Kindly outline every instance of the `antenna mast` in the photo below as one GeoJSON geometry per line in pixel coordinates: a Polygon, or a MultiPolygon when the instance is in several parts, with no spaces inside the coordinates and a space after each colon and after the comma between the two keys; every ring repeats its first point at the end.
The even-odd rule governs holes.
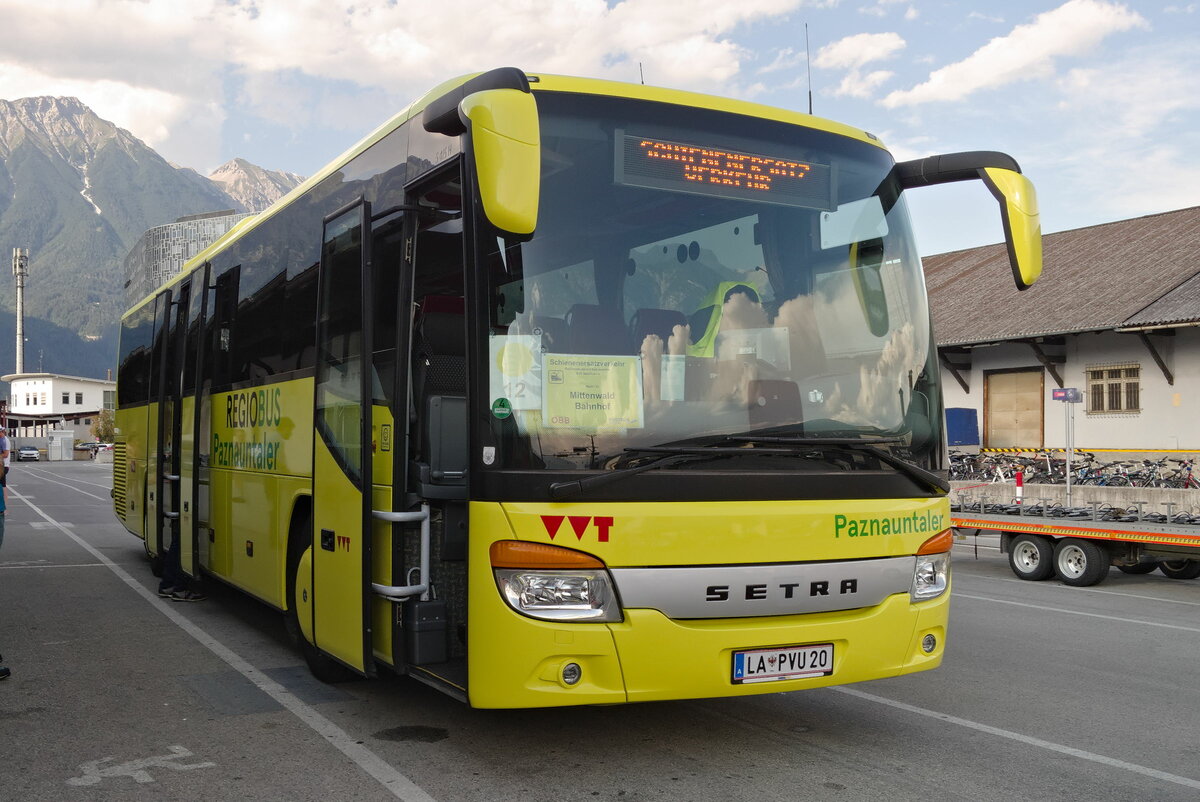
{"type": "Polygon", "coordinates": [[[14,248],[12,256],[12,267],[16,282],[16,308],[15,312],[16,324],[15,374],[24,374],[24,296],[25,280],[28,274],[28,261],[29,253],[28,249],[14,248]]]}
{"type": "Polygon", "coordinates": [[[813,115],[813,99],[810,54],[808,28],[808,24],[805,23],[806,62],[806,68],[808,84],[808,114],[813,115]]]}

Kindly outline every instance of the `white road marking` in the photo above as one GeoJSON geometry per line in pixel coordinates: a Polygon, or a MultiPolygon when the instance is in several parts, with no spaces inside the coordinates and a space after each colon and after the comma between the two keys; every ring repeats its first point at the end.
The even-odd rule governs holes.
{"type": "Polygon", "coordinates": [[[1200,781],[1079,749],[938,712],[846,687],[834,687],[833,691],[978,731],[1043,749],[1138,774],[1200,791],[1200,781]]]}
{"type": "MultiPolygon", "coordinates": [[[[1125,597],[1151,601],[1192,606],[1200,606],[1200,602],[1164,598],[1102,589],[1081,587],[1073,587],[1062,584],[1044,583],[1039,587],[1061,590],[1068,590],[1074,593],[1084,592],[1125,597]]],[[[1029,581],[1015,578],[995,577],[981,577],[994,581],[1017,583],[1024,583],[1029,581]]],[[[1163,577],[1163,582],[1170,581],[1163,577]]]]}
{"type": "Polygon", "coordinates": [[[41,569],[52,568],[70,568],[93,567],[108,567],[100,563],[72,564],[50,564],[44,562],[26,562],[0,563],[0,569],[31,568],[41,569]]]}
{"type": "Polygon", "coordinates": [[[954,591],[952,597],[977,600],[1065,614],[1096,618],[1125,623],[1131,623],[1146,626],[1177,630],[1196,633],[1200,633],[1200,628],[1182,626],[1157,622],[1119,617],[1073,610],[1055,607],[1012,601],[961,593],[954,591]]]}
{"type": "Polygon", "coordinates": [[[133,576],[66,527],[58,525],[54,519],[32,503],[30,499],[10,487],[8,493],[24,503],[39,516],[52,524],[107,567],[128,586],[152,604],[167,618],[306,724],[329,743],[344,754],[397,798],[409,802],[433,802],[433,798],[396,769],[281,685],[264,674],[239,655],[214,638],[173,608],[173,602],[162,599],[139,583],[133,576]]]}
{"type": "MultiPolygon", "coordinates": [[[[106,490],[111,490],[111,471],[108,473],[110,480],[108,483],[104,483],[92,482],[81,479],[65,476],[49,471],[36,471],[28,470],[29,475],[35,476],[53,481],[60,484],[64,482],[73,482],[102,488],[106,490]]],[[[72,489],[79,490],[69,485],[62,485],[72,489]]],[[[23,468],[20,473],[26,473],[27,469],[23,468]]]]}
{"type": "Polygon", "coordinates": [[[100,768],[100,764],[110,762],[114,757],[106,757],[99,760],[85,762],[79,766],[82,776],[69,778],[67,784],[78,786],[88,786],[97,784],[106,778],[128,776],[138,783],[150,783],[155,781],[146,769],[151,768],[167,768],[180,771],[214,767],[218,764],[208,761],[189,764],[178,763],[179,759],[194,756],[191,751],[182,746],[175,745],[169,747],[171,754],[133,760],[123,763],[100,768]]]}

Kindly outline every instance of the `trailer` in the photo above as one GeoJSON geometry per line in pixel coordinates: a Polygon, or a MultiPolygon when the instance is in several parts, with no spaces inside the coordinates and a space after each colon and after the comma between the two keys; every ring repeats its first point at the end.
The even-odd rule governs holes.
{"type": "Polygon", "coordinates": [[[1018,578],[1033,581],[1045,580],[1056,576],[1065,584],[1079,587],[1095,585],[1106,577],[1111,565],[1128,574],[1145,574],[1156,570],[1173,579],[1194,579],[1200,576],[1200,523],[1179,523],[1177,518],[1156,520],[1165,516],[1143,516],[1140,510],[1120,515],[1116,520],[1095,506],[1088,511],[1071,511],[1039,505],[988,505],[983,500],[952,505],[952,526],[960,533],[985,530],[998,531],[1001,536],[1001,552],[1007,554],[1010,568],[1018,578]]]}

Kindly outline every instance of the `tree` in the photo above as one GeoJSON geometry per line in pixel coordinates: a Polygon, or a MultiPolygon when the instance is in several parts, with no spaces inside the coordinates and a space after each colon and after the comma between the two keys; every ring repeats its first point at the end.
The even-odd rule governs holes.
{"type": "Polygon", "coordinates": [[[95,418],[90,430],[91,434],[95,437],[97,442],[108,443],[112,443],[115,435],[114,426],[114,415],[112,410],[104,409],[99,412],[95,418]]]}

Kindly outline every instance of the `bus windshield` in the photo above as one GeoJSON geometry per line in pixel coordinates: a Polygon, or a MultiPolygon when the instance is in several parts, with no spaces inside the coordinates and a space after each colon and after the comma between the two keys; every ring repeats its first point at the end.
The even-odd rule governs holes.
{"type": "Polygon", "coordinates": [[[890,174],[894,162],[887,151],[866,141],[825,131],[721,112],[628,99],[541,92],[537,95],[542,131],[542,184],[537,233],[527,243],[497,241],[489,260],[490,321],[487,406],[498,448],[488,465],[561,470],[614,468],[629,449],[744,442],[754,437],[863,439],[929,468],[940,468],[942,413],[923,277],[903,199],[890,174]]]}

